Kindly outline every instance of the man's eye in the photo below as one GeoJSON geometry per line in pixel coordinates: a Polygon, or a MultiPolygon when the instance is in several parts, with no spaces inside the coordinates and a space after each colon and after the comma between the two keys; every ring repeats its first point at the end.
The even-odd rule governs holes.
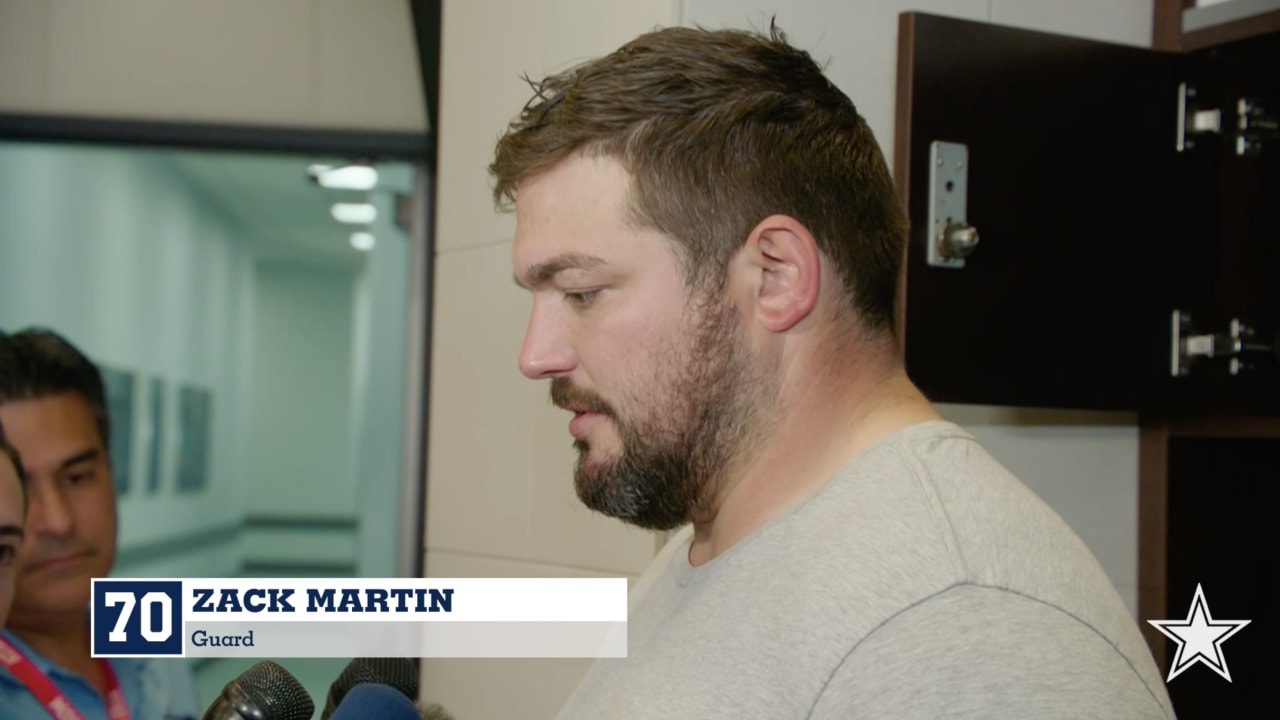
{"type": "Polygon", "coordinates": [[[17,550],[16,547],[8,545],[0,545],[0,566],[6,566],[12,564],[16,555],[17,550]]]}
{"type": "Polygon", "coordinates": [[[599,290],[589,290],[591,291],[566,292],[565,297],[573,304],[582,307],[589,305],[599,294],[599,290]]]}

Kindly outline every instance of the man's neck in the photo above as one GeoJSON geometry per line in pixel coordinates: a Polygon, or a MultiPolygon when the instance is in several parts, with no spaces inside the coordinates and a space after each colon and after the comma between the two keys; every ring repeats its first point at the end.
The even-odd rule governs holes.
{"type": "Polygon", "coordinates": [[[62,668],[81,674],[96,688],[102,691],[103,678],[98,663],[91,655],[88,619],[84,610],[59,616],[41,616],[39,623],[25,623],[20,619],[10,618],[7,628],[41,656],[62,668]]]}
{"type": "Polygon", "coordinates": [[[723,485],[712,516],[696,519],[689,559],[694,566],[707,562],[769,522],[792,505],[810,495],[850,461],[879,440],[907,426],[941,418],[906,376],[900,364],[888,361],[850,371],[815,372],[807,384],[790,388],[783,398],[784,405],[768,439],[745,467],[723,485]]]}

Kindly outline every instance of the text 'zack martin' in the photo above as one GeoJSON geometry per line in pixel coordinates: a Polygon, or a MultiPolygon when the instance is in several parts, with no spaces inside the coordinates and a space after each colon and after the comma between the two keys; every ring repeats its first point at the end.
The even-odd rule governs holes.
{"type": "MultiPolygon", "coordinates": [[[[310,613],[395,613],[452,612],[453,589],[413,588],[362,588],[324,589],[308,588],[306,594],[306,604],[303,610],[310,613]]],[[[292,613],[298,611],[294,604],[294,588],[229,589],[193,588],[196,600],[192,613],[234,613],[243,612],[292,613]]]]}

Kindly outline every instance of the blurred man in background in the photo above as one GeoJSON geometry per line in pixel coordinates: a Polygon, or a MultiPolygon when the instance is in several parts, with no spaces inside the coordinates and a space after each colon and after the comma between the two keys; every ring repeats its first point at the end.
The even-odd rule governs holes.
{"type": "Polygon", "coordinates": [[[0,718],[47,718],[59,703],[73,707],[85,720],[127,718],[134,720],[175,720],[199,716],[193,681],[184,660],[104,659],[90,657],[89,607],[92,578],[108,577],[116,554],[116,497],[107,449],[110,429],[100,371],[85,355],[58,334],[44,330],[28,330],[0,337],[0,419],[13,446],[20,452],[26,473],[28,501],[25,533],[16,563],[16,589],[8,623],[0,643],[0,718]]]}
{"type": "Polygon", "coordinates": [[[22,464],[16,449],[9,443],[0,424],[0,627],[4,627],[13,598],[17,552],[22,542],[26,500],[22,464]]]}

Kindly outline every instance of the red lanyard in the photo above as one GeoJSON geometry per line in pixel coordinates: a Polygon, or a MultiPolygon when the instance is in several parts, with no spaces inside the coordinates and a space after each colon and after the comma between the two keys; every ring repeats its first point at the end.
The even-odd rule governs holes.
{"type": "MultiPolygon", "coordinates": [[[[50,715],[57,720],[84,720],[82,716],[46,674],[37,667],[27,657],[4,638],[0,638],[0,663],[9,669],[45,706],[50,715]]],[[[129,720],[130,716],[118,679],[108,660],[104,658],[97,658],[104,675],[107,685],[106,704],[109,720],[129,720]]]]}

